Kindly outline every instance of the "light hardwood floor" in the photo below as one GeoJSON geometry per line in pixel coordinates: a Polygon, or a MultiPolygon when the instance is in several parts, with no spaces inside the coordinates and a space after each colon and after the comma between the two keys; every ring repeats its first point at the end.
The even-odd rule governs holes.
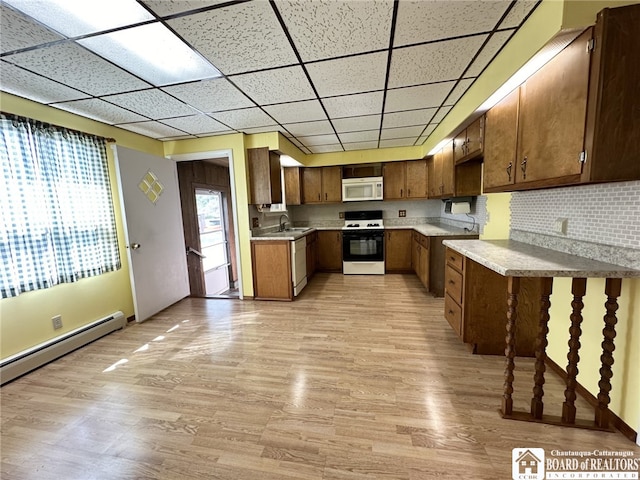
{"type": "MultiPolygon", "coordinates": [[[[504,420],[498,415],[503,381],[504,358],[471,355],[443,318],[443,301],[427,295],[415,275],[353,276],[318,274],[294,303],[222,300],[186,299],[149,320],[105,337],[1,388],[1,480],[80,479],[192,479],[259,480],[292,479],[511,479],[511,448],[522,447],[568,450],[610,449],[640,451],[620,433],[605,433],[504,420]]],[[[515,407],[527,409],[531,398],[532,361],[517,359],[515,407]]],[[[559,412],[565,386],[550,372],[545,387],[547,409],[553,404],[559,412]]],[[[592,415],[585,402],[577,401],[579,418],[592,415]]]]}

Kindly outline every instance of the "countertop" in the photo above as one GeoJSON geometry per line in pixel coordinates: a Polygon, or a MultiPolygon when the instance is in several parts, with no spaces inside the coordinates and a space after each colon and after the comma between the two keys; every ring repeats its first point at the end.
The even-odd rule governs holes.
{"type": "Polygon", "coordinates": [[[443,244],[484,266],[504,276],[521,277],[583,277],[612,278],[627,278],[640,277],[640,271],[617,265],[594,260],[511,240],[445,240],[443,244]]]}
{"type": "MultiPolygon", "coordinates": [[[[478,236],[477,232],[472,232],[466,231],[462,228],[455,227],[443,224],[420,224],[418,225],[403,225],[385,226],[385,230],[413,230],[427,236],[478,236]]],[[[310,229],[303,231],[268,232],[256,236],[252,236],[251,240],[271,240],[269,241],[277,240],[294,241],[314,231],[331,230],[341,230],[341,228],[333,227],[308,227],[310,229]]]]}

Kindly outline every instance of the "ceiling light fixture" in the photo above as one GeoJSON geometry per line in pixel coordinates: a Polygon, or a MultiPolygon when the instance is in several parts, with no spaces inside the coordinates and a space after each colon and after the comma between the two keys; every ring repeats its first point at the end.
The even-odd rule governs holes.
{"type": "Polygon", "coordinates": [[[293,167],[302,166],[304,165],[293,158],[287,155],[282,155],[281,154],[280,159],[281,166],[286,167],[293,167]]]}
{"type": "Polygon", "coordinates": [[[434,147],[428,154],[428,156],[432,156],[439,152],[442,149],[448,144],[452,141],[452,138],[445,138],[434,147]]]}

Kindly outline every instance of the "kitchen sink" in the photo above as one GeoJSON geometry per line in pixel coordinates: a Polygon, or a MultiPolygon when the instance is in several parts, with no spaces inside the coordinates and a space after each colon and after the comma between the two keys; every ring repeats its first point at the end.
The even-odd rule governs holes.
{"type": "Polygon", "coordinates": [[[286,232],[304,232],[308,231],[312,229],[311,227],[295,227],[291,228],[287,228],[283,231],[286,232]]]}

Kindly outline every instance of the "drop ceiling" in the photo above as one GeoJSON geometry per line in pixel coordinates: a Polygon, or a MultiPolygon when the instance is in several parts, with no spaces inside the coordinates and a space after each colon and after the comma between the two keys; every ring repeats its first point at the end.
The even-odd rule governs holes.
{"type": "Polygon", "coordinates": [[[518,0],[416,0],[272,0],[232,1],[206,0],[113,0],[99,3],[111,13],[129,7],[138,14],[127,22],[122,15],[102,15],[102,25],[90,27],[68,25],[64,14],[49,14],[60,19],[49,27],[32,18],[53,5],[48,0],[7,0],[1,4],[0,57],[0,87],[3,91],[160,140],[195,138],[239,132],[250,133],[279,131],[307,154],[422,144],[537,6],[538,1],[518,0]],[[146,46],[149,56],[166,53],[169,44],[130,40],[134,29],[144,32],[163,30],[179,40],[180,59],[168,68],[141,70],[141,61],[123,45],[146,46]]]}

